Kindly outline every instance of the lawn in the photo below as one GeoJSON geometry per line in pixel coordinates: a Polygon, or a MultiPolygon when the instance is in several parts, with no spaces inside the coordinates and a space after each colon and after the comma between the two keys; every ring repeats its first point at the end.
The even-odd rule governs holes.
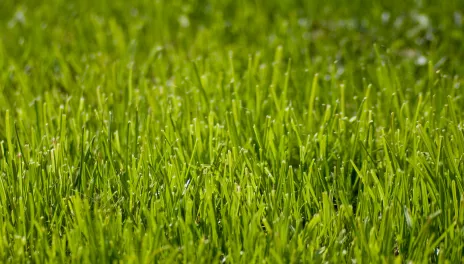
{"type": "Polygon", "coordinates": [[[382,1],[360,0],[198,0],[133,0],[0,0],[0,263],[460,263],[464,262],[464,1],[400,0],[382,1]]]}

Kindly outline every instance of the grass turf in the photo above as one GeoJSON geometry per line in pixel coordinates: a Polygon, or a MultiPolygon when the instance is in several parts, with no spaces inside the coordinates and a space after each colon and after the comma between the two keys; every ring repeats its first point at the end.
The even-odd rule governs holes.
{"type": "Polygon", "coordinates": [[[292,1],[238,0],[180,1],[0,0],[0,262],[72,263],[151,263],[156,262],[295,263],[316,262],[345,263],[414,262],[460,263],[464,259],[464,135],[462,85],[464,50],[464,1],[393,0],[382,4],[372,1],[292,1]]]}

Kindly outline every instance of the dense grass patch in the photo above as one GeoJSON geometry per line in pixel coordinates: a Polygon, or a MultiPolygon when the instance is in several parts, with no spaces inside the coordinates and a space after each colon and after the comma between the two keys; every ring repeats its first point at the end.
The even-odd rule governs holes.
{"type": "Polygon", "coordinates": [[[438,1],[393,0],[383,4],[363,0],[345,1],[244,1],[240,0],[180,1],[5,0],[0,2],[0,262],[65,263],[151,263],[156,262],[213,263],[305,263],[312,262],[347,263],[412,262],[455,263],[464,262],[464,125],[463,118],[464,2],[456,0],[438,1]]]}

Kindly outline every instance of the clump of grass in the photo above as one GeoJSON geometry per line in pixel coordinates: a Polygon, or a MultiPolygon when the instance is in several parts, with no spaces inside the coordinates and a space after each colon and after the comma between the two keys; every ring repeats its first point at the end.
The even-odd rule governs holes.
{"type": "Polygon", "coordinates": [[[464,145],[462,87],[462,1],[420,4],[416,1],[393,1],[385,5],[362,1],[340,3],[333,1],[213,1],[185,3],[181,1],[74,1],[53,0],[34,2],[0,1],[0,262],[102,263],[113,262],[149,263],[156,262],[300,263],[311,262],[412,262],[458,263],[463,261],[464,188],[462,178],[464,145]]]}

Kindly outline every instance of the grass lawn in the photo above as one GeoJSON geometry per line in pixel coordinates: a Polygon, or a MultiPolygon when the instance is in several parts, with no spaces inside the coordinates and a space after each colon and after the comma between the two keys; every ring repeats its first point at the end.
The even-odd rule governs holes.
{"type": "Polygon", "coordinates": [[[133,0],[0,0],[0,263],[414,263],[463,263],[464,255],[464,0],[398,0],[385,1],[293,0],[133,0]]]}

